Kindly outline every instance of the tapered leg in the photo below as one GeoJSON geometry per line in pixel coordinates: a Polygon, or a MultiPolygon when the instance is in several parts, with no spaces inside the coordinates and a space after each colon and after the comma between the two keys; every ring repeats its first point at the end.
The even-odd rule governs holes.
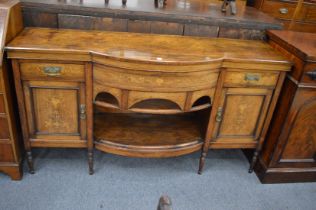
{"type": "Polygon", "coordinates": [[[207,154],[208,153],[203,151],[201,154],[199,165],[199,167],[198,174],[202,174],[203,168],[204,168],[205,160],[207,154]]]}
{"type": "Polygon", "coordinates": [[[29,168],[29,172],[30,174],[34,174],[35,173],[33,161],[32,153],[31,151],[27,151],[26,153],[27,157],[27,163],[29,168]]]}
{"type": "Polygon", "coordinates": [[[92,151],[88,151],[88,156],[89,170],[89,174],[92,175],[93,175],[94,171],[93,162],[93,151],[91,150],[92,151]]]}
{"type": "Polygon", "coordinates": [[[248,171],[250,173],[252,173],[255,165],[257,161],[258,155],[258,151],[255,151],[251,162],[250,167],[248,171]]]}

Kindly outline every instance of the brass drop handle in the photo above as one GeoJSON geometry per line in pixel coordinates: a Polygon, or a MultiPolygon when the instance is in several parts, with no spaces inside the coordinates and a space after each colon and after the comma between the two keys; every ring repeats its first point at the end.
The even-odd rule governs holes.
{"type": "Polygon", "coordinates": [[[260,75],[254,74],[246,74],[244,78],[245,81],[259,81],[260,79],[260,75]]]}
{"type": "Polygon", "coordinates": [[[84,120],[85,118],[86,120],[86,105],[82,104],[80,106],[80,119],[84,120]]]}
{"type": "Polygon", "coordinates": [[[56,66],[46,66],[48,67],[44,67],[43,70],[44,74],[46,74],[48,76],[59,76],[61,75],[62,67],[56,66]]]}
{"type": "Polygon", "coordinates": [[[312,80],[316,80],[316,68],[314,71],[306,72],[306,73],[312,80]]]}
{"type": "Polygon", "coordinates": [[[221,122],[222,120],[222,116],[223,108],[221,107],[219,107],[216,115],[216,122],[221,122]]]}
{"type": "Polygon", "coordinates": [[[287,14],[288,13],[288,9],[286,8],[280,8],[279,11],[281,14],[287,14]]]}

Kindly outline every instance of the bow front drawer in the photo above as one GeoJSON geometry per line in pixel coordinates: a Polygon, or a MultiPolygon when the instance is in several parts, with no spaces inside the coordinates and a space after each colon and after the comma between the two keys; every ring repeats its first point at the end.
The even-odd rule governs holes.
{"type": "Polygon", "coordinates": [[[24,80],[56,80],[56,79],[60,80],[83,81],[85,76],[84,69],[84,65],[79,64],[75,64],[53,63],[44,63],[22,62],[21,64],[20,62],[21,79],[24,80]]]}
{"type": "Polygon", "coordinates": [[[225,76],[224,82],[224,86],[229,87],[236,87],[255,86],[273,87],[277,84],[279,73],[263,72],[240,71],[228,71],[225,76]]]}

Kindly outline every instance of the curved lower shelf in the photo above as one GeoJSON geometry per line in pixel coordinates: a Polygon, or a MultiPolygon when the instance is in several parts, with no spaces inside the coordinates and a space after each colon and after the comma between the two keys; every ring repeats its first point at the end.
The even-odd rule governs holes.
{"type": "Polygon", "coordinates": [[[94,101],[94,105],[98,108],[102,110],[106,110],[109,112],[123,112],[128,113],[128,112],[132,113],[134,112],[138,113],[151,114],[164,114],[168,115],[173,114],[178,114],[188,112],[194,112],[210,108],[212,104],[208,103],[204,104],[192,107],[192,108],[187,111],[185,111],[178,109],[163,109],[155,108],[157,109],[145,108],[132,108],[125,110],[123,110],[117,106],[106,102],[98,101],[94,101]]]}
{"type": "Polygon", "coordinates": [[[202,127],[194,113],[189,113],[173,115],[161,115],[132,113],[104,113],[95,115],[94,125],[95,143],[96,148],[102,151],[115,154],[132,157],[144,157],[148,158],[167,157],[173,157],[188,154],[200,150],[202,146],[202,127]]]}

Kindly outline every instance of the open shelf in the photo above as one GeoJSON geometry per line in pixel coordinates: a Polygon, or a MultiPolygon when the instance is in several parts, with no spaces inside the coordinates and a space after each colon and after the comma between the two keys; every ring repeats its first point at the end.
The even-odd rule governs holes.
{"type": "Polygon", "coordinates": [[[96,148],[102,151],[126,156],[137,157],[172,157],[187,154],[201,149],[203,136],[203,120],[201,120],[198,113],[186,113],[170,115],[163,115],[136,113],[97,113],[94,118],[94,131],[96,148]]]}
{"type": "Polygon", "coordinates": [[[119,112],[119,111],[127,113],[129,112],[131,113],[135,112],[135,113],[158,114],[167,114],[165,115],[173,114],[177,114],[187,112],[194,112],[210,108],[211,106],[210,100],[208,101],[201,101],[204,103],[195,103],[190,109],[186,111],[182,110],[181,109],[178,105],[168,100],[154,99],[145,100],[135,104],[131,107],[128,109],[121,109],[116,101],[105,98],[97,98],[97,99],[98,100],[94,101],[94,104],[98,109],[105,110],[108,112],[119,112]]]}

